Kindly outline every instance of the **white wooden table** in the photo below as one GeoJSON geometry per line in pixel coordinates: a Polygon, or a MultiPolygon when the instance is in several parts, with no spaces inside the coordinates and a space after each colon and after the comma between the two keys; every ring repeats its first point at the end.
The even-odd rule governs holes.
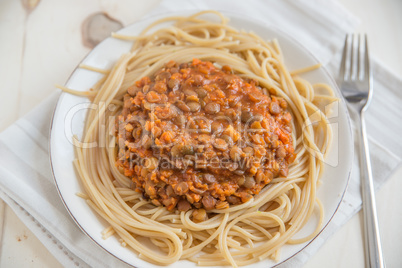
{"type": "MultiPolygon", "coordinates": [[[[81,23],[91,13],[103,11],[120,20],[125,25],[135,20],[157,5],[160,0],[136,1],[112,1],[92,0],[82,1],[78,0],[60,1],[42,0],[35,9],[30,12],[23,8],[22,1],[12,0],[1,0],[0,5],[0,115],[0,132],[29,111],[54,90],[54,84],[64,82],[77,64],[90,50],[82,45],[81,23]]],[[[402,0],[339,0],[342,4],[361,20],[360,31],[368,33],[371,53],[402,78],[402,0]]],[[[7,205],[0,200],[0,267],[62,267],[59,263],[17,217],[7,205]]],[[[400,167],[377,194],[379,218],[385,259],[388,267],[402,267],[402,229],[400,228],[402,220],[402,196],[400,192],[402,188],[402,168],[400,167]]],[[[364,255],[362,238],[362,212],[355,216],[327,241],[312,259],[307,262],[306,267],[364,267],[364,255]]],[[[35,0],[27,1],[35,4],[35,0]]]]}

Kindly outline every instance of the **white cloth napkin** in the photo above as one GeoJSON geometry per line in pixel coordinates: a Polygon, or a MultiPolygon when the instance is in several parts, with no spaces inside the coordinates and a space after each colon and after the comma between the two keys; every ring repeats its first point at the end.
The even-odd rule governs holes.
{"type": "MultiPolygon", "coordinates": [[[[66,267],[123,267],[128,266],[108,254],[82,233],[68,214],[59,197],[51,173],[48,150],[50,120],[58,98],[59,93],[54,93],[30,113],[0,134],[0,196],[59,261],[66,267]]],[[[312,51],[325,64],[336,73],[345,34],[354,30],[358,21],[335,1],[236,1],[224,0],[192,1],[164,0],[151,14],[178,10],[215,9],[235,12],[260,19],[274,25],[291,34],[301,43],[312,51]]],[[[395,167],[401,162],[402,152],[402,145],[399,141],[402,131],[401,127],[393,124],[402,118],[402,112],[398,107],[402,100],[402,93],[397,91],[402,87],[402,81],[374,60],[375,95],[367,115],[367,126],[376,188],[381,186],[395,167]]],[[[361,205],[358,171],[358,166],[355,164],[347,193],[338,212],[331,222],[318,238],[299,254],[285,263],[282,267],[300,267],[311,257],[324,242],[333,233],[360,209],[361,205]]]]}

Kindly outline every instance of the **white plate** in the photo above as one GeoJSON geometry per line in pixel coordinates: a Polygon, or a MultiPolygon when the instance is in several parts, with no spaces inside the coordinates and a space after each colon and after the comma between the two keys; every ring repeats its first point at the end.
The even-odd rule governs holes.
{"type": "MultiPolygon", "coordinates": [[[[101,238],[101,231],[109,225],[91,209],[84,200],[75,195],[83,190],[73,167],[74,152],[72,142],[72,134],[76,134],[81,137],[84,124],[85,112],[84,107],[90,102],[85,98],[79,97],[62,92],[55,110],[52,124],[50,145],[51,159],[54,177],[59,193],[68,211],[78,225],[92,240],[118,259],[137,267],[158,267],[140,259],[130,249],[122,247],[115,236],[105,240],[101,238]],[[74,106],[77,112],[73,118],[68,118],[74,106]],[[71,128],[65,122],[71,123],[71,128]]],[[[346,190],[349,179],[353,153],[353,146],[349,116],[344,102],[334,81],[323,67],[302,76],[312,83],[324,82],[328,84],[334,88],[337,96],[341,99],[337,112],[331,120],[335,135],[330,157],[326,165],[324,174],[321,179],[323,183],[319,188],[317,193],[325,208],[324,223],[323,229],[329,223],[339,206],[346,190]]],[[[241,16],[226,13],[225,15],[230,18],[230,24],[236,28],[255,32],[266,40],[277,38],[282,48],[288,70],[292,70],[316,64],[317,60],[311,53],[297,42],[279,30],[260,21],[255,21],[241,16]]],[[[110,68],[122,53],[129,51],[131,42],[108,38],[91,51],[81,63],[100,68],[110,68]]],[[[88,89],[100,79],[103,75],[83,69],[77,68],[73,73],[67,83],[67,87],[84,91],[88,89]]],[[[286,245],[282,248],[280,262],[276,263],[271,260],[263,260],[252,267],[265,267],[274,266],[285,261],[294,256],[308,245],[312,241],[296,245],[286,245]]],[[[152,22],[167,15],[144,19],[123,29],[118,33],[135,35],[152,22]]],[[[313,215],[305,227],[295,237],[302,237],[310,234],[316,224],[317,218],[313,215]]],[[[188,261],[180,261],[170,267],[195,267],[195,264],[188,261]]],[[[191,14],[187,12],[168,15],[186,15],[191,14]]]]}

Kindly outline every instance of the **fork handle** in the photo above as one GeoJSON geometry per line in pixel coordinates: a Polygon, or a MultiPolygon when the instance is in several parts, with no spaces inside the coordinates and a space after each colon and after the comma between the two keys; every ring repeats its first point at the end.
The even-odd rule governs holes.
{"type": "Polygon", "coordinates": [[[364,109],[360,114],[360,126],[359,130],[360,142],[360,170],[362,198],[363,204],[365,246],[366,263],[365,267],[385,267],[381,246],[377,215],[372,173],[369,150],[368,141],[366,134],[366,128],[364,118],[364,109]]]}

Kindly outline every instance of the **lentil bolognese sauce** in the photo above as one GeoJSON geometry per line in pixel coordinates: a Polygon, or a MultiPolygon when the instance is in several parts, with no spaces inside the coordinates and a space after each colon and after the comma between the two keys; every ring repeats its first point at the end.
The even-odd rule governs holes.
{"type": "Polygon", "coordinates": [[[134,41],[131,51],[121,56],[109,71],[83,65],[79,67],[106,74],[90,91],[83,92],[61,87],[65,91],[90,98],[97,110],[88,110],[82,140],[73,139],[77,158],[74,162],[84,193],[79,194],[109,225],[102,234],[104,238],[117,235],[123,247],[127,247],[144,260],[159,265],[168,265],[180,260],[188,260],[204,266],[229,265],[235,267],[253,264],[267,259],[280,260],[280,249],[286,244],[304,243],[310,240],[322,229],[323,209],[316,196],[317,186],[332,139],[332,132],[328,117],[331,110],[324,105],[337,100],[332,89],[325,84],[312,84],[300,77],[298,73],[320,67],[318,65],[292,72],[285,67],[283,54],[277,40],[267,41],[256,35],[232,28],[221,13],[214,11],[203,11],[187,17],[167,17],[153,23],[137,36],[114,34],[114,38],[134,41]],[[314,231],[304,238],[292,238],[309,220],[314,211],[319,211],[319,220],[314,231]],[[81,144],[100,145],[86,147],[81,144]]]}
{"type": "MultiPolygon", "coordinates": [[[[247,202],[275,177],[288,175],[288,165],[295,157],[291,134],[291,114],[286,110],[287,104],[285,100],[272,94],[265,95],[255,80],[247,81],[234,74],[227,64],[220,69],[212,63],[195,59],[190,63],[179,64],[171,60],[151,77],[143,77],[128,88],[121,114],[117,119],[116,133],[119,145],[119,156],[116,163],[125,175],[132,179],[134,189],[150,199],[154,205],[165,205],[168,210],[188,211],[191,207],[209,210],[228,208],[229,204],[237,204],[247,202]]],[[[195,210],[192,217],[197,220],[205,220],[196,216],[205,214],[195,210]]]]}

